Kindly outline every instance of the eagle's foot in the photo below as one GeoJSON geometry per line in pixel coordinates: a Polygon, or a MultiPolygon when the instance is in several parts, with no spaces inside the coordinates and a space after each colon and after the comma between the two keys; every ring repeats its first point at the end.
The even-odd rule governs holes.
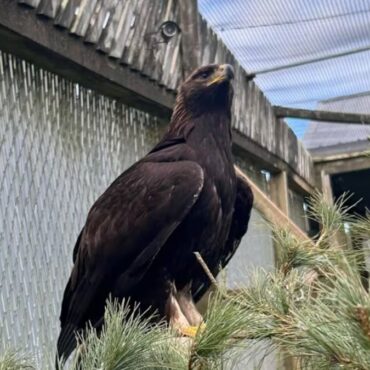
{"type": "Polygon", "coordinates": [[[194,327],[198,327],[202,325],[204,321],[202,316],[198,310],[193,300],[191,292],[191,284],[187,284],[182,290],[176,292],[175,296],[178,303],[182,312],[186,318],[189,324],[194,327]]]}
{"type": "Polygon", "coordinates": [[[201,323],[200,325],[196,326],[185,326],[178,328],[179,333],[184,336],[192,338],[194,338],[197,336],[198,332],[203,333],[206,327],[205,323],[201,323]]]}
{"type": "Polygon", "coordinates": [[[174,284],[172,286],[172,290],[169,295],[166,305],[166,316],[171,327],[182,337],[195,338],[198,332],[204,332],[205,326],[202,315],[199,312],[194,304],[190,290],[190,285],[188,285],[178,292],[174,284]]]}

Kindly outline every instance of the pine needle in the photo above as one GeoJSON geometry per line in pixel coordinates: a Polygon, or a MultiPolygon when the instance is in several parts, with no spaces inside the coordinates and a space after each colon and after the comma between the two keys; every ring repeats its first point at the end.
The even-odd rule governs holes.
{"type": "Polygon", "coordinates": [[[35,368],[31,363],[30,357],[21,352],[17,351],[15,351],[7,350],[6,352],[1,355],[0,356],[0,370],[34,370],[35,368]]]}
{"type": "MultiPolygon", "coordinates": [[[[244,354],[253,350],[256,343],[261,345],[268,351],[282,348],[287,355],[298,359],[300,369],[315,370],[336,370],[340,368],[351,370],[370,370],[370,295],[363,285],[364,254],[363,245],[370,237],[370,216],[356,217],[350,215],[349,197],[345,195],[332,205],[326,203],[320,194],[315,194],[310,202],[309,211],[310,217],[321,224],[321,230],[314,241],[301,242],[287,230],[273,227],[273,236],[277,247],[278,267],[273,273],[260,269],[251,272],[250,285],[229,293],[210,273],[209,277],[216,290],[211,296],[205,319],[206,325],[204,330],[199,330],[194,339],[180,337],[165,325],[141,314],[138,307],[127,303],[108,302],[105,316],[105,324],[100,334],[90,327],[86,336],[80,339],[80,348],[70,370],[131,370],[135,369],[210,370],[232,369],[244,354]],[[340,249],[335,239],[336,233],[344,229],[346,223],[357,250],[340,249]]],[[[6,352],[0,359],[0,370],[34,369],[29,363],[29,358],[15,352],[6,352]]],[[[198,260],[207,274],[207,267],[199,254],[198,260]]]]}

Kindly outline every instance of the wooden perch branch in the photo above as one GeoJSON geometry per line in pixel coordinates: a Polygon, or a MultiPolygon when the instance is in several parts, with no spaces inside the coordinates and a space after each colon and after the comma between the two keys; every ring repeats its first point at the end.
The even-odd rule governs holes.
{"type": "Polygon", "coordinates": [[[217,281],[213,275],[202,257],[199,252],[194,252],[195,257],[196,257],[199,264],[200,264],[204,271],[207,276],[214,287],[218,289],[219,288],[218,285],[217,281]]]}
{"type": "Polygon", "coordinates": [[[279,118],[283,118],[288,117],[293,118],[308,119],[316,121],[321,121],[337,123],[348,124],[363,124],[370,125],[370,115],[368,114],[344,113],[340,112],[336,112],[316,110],[299,109],[283,107],[279,106],[274,106],[273,108],[275,115],[279,118]]]}

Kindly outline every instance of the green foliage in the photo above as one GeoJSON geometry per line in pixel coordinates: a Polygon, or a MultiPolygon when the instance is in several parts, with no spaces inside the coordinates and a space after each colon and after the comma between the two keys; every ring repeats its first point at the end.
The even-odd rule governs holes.
{"type": "Polygon", "coordinates": [[[203,369],[213,369],[222,368],[222,364],[229,361],[238,355],[243,346],[242,342],[245,338],[244,329],[247,324],[248,319],[244,314],[244,309],[233,296],[226,296],[222,293],[215,293],[210,301],[207,313],[205,320],[206,324],[204,331],[198,331],[197,335],[191,347],[190,359],[189,362],[193,367],[201,365],[203,369]]]}
{"type": "Polygon", "coordinates": [[[31,370],[35,369],[32,364],[32,362],[29,357],[24,354],[20,352],[18,352],[7,350],[4,354],[0,355],[0,370],[31,370]]]}
{"type": "Polygon", "coordinates": [[[131,313],[128,303],[120,305],[115,302],[107,305],[105,316],[105,320],[106,324],[103,329],[100,338],[92,327],[85,339],[80,341],[80,348],[75,362],[81,361],[83,368],[90,369],[104,369],[109,370],[128,369],[137,369],[137,363],[145,365],[151,357],[152,347],[156,345],[157,341],[164,340],[160,326],[149,327],[150,319],[144,319],[141,315],[137,313],[138,308],[136,306],[131,313]]]}
{"type": "Polygon", "coordinates": [[[319,192],[317,192],[312,195],[308,204],[308,215],[311,219],[320,223],[321,227],[321,233],[320,237],[332,235],[332,233],[343,229],[345,223],[353,221],[353,216],[351,216],[349,212],[357,203],[350,206],[346,206],[350,200],[351,195],[345,193],[336,200],[335,204],[329,204],[319,192]]]}
{"type": "MultiPolygon", "coordinates": [[[[300,241],[287,230],[272,228],[277,250],[278,266],[273,274],[260,269],[253,272],[250,284],[230,293],[223,289],[212,294],[205,319],[206,327],[198,332],[194,339],[180,337],[162,323],[154,324],[152,319],[139,314],[138,307],[131,309],[128,302],[120,304],[116,302],[108,304],[105,316],[105,325],[102,333],[98,336],[94,329],[90,328],[86,337],[80,340],[79,350],[68,369],[100,370],[139,369],[208,370],[231,369],[246,350],[257,342],[268,343],[271,349],[276,348],[282,349],[285,355],[297,359],[301,369],[339,369],[370,370],[370,295],[363,285],[360,272],[364,265],[363,242],[370,238],[370,216],[358,218],[349,215],[346,196],[333,205],[326,204],[320,195],[315,194],[309,206],[310,216],[321,224],[320,232],[314,240],[300,241]],[[351,232],[356,248],[352,250],[340,248],[335,235],[344,230],[344,223],[351,232]]],[[[7,353],[0,360],[0,370],[27,369],[26,360],[23,356],[7,353]]]]}
{"type": "MultiPolygon", "coordinates": [[[[321,223],[321,231],[314,242],[300,243],[285,230],[274,230],[275,238],[280,249],[280,268],[274,277],[282,273],[283,279],[276,286],[294,286],[285,316],[272,340],[293,357],[298,357],[302,369],[370,369],[370,297],[361,280],[360,271],[364,266],[364,252],[361,247],[354,250],[341,249],[334,238],[337,232],[343,230],[344,223],[348,224],[354,240],[358,242],[357,247],[370,238],[370,217],[356,218],[348,215],[349,208],[343,207],[347,200],[344,196],[334,206],[329,206],[316,194],[310,205],[310,216],[321,223]],[[296,274],[299,270],[303,275],[296,274]],[[298,298],[298,292],[302,297],[298,298]]],[[[285,293],[276,289],[273,297],[283,299],[289,289],[285,293]]],[[[254,284],[258,288],[264,285],[254,284]]],[[[270,310],[270,314],[277,311],[270,310]]]]}
{"type": "Polygon", "coordinates": [[[364,217],[359,217],[352,222],[351,226],[353,237],[362,242],[370,239],[370,213],[366,213],[368,214],[364,217]]]}

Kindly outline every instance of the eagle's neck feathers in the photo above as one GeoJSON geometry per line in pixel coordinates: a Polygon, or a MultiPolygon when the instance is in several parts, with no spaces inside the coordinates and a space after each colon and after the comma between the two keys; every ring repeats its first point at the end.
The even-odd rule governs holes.
{"type": "Polygon", "coordinates": [[[195,131],[200,140],[204,137],[210,135],[220,139],[228,145],[231,138],[231,116],[230,107],[228,104],[222,105],[216,105],[198,110],[193,109],[185,104],[183,97],[179,94],[172,116],[167,135],[170,137],[182,137],[186,140],[191,132],[195,131]]]}

